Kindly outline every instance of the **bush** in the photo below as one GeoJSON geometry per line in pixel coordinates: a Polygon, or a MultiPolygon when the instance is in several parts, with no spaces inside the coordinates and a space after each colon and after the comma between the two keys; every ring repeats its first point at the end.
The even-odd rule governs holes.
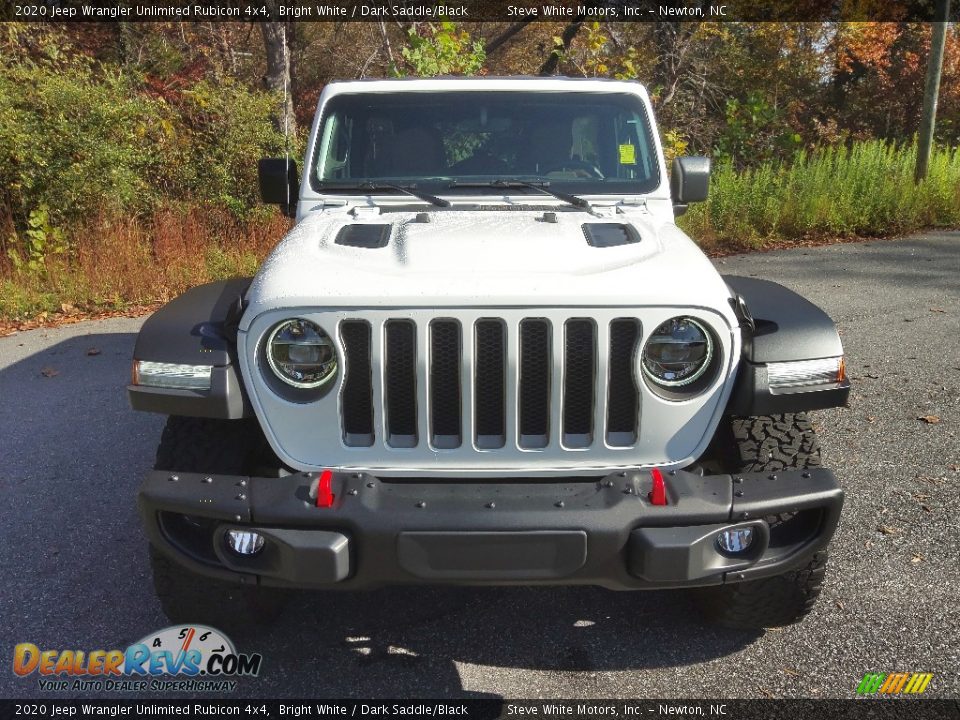
{"type": "Polygon", "coordinates": [[[708,246],[757,247],[769,241],[798,239],[808,237],[838,237],[891,235],[929,226],[960,225],[960,148],[938,148],[932,155],[928,179],[917,185],[913,180],[917,145],[898,146],[880,141],[865,141],[847,147],[835,146],[808,153],[801,150],[790,164],[768,162],[738,172],[730,163],[720,163],[714,170],[708,202],[692,206],[680,223],[692,236],[708,246]]]}
{"type": "Polygon", "coordinates": [[[165,164],[173,165],[173,160],[166,152],[173,134],[172,113],[163,103],[139,94],[131,77],[111,72],[96,78],[89,64],[80,60],[67,63],[24,63],[5,65],[0,72],[0,184],[7,189],[5,200],[18,227],[24,227],[32,211],[47,205],[54,223],[75,219],[106,209],[123,209],[130,212],[144,211],[161,196],[153,180],[164,173],[160,168],[165,164]]]}
{"type": "Polygon", "coordinates": [[[229,208],[240,217],[256,203],[256,160],[283,152],[283,138],[270,121],[275,98],[269,94],[252,91],[231,80],[217,85],[200,80],[179,93],[164,97],[151,93],[144,79],[102,64],[97,72],[88,61],[75,57],[71,60],[23,61],[0,68],[0,186],[7,188],[6,204],[18,229],[25,229],[31,213],[46,205],[53,225],[70,223],[102,213],[143,214],[170,200],[211,201],[229,208]]]}

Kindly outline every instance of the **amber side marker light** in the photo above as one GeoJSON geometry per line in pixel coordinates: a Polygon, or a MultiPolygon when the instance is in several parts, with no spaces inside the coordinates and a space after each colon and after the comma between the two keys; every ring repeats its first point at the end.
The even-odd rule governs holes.
{"type": "Polygon", "coordinates": [[[811,389],[824,389],[837,387],[843,383],[846,378],[844,357],[838,356],[824,359],[782,362],[775,362],[767,364],[767,376],[770,389],[772,393],[785,392],[793,392],[811,389]]]}

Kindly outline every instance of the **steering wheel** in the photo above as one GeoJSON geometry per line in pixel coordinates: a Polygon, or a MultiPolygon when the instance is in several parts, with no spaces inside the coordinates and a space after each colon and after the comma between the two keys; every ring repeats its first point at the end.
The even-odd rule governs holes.
{"type": "Polygon", "coordinates": [[[549,175],[549,173],[570,170],[583,171],[586,177],[590,177],[600,179],[605,179],[603,173],[593,164],[585,161],[573,159],[568,159],[562,161],[543,170],[541,174],[549,175]]]}

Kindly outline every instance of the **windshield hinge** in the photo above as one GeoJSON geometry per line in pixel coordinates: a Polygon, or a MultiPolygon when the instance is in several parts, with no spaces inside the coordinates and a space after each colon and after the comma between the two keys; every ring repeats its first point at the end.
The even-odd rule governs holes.
{"type": "Polygon", "coordinates": [[[615,216],[618,211],[617,207],[613,205],[603,206],[594,204],[592,207],[592,212],[596,217],[605,218],[610,218],[615,216]]]}
{"type": "Polygon", "coordinates": [[[377,217],[381,214],[380,206],[355,206],[348,212],[356,219],[361,219],[377,217]]]}

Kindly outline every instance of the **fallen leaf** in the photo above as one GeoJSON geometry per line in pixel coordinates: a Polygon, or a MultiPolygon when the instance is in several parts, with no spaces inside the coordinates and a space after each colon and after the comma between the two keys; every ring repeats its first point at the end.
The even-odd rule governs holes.
{"type": "Polygon", "coordinates": [[[770,692],[766,689],[761,686],[757,685],[757,689],[769,698],[774,698],[775,696],[770,692]]]}
{"type": "Polygon", "coordinates": [[[866,419],[868,423],[873,423],[876,421],[876,417],[872,416],[867,416],[866,419]]]}
{"type": "Polygon", "coordinates": [[[58,370],[50,367],[46,367],[41,370],[41,374],[45,377],[49,378],[54,377],[60,374],[58,370]]]}
{"type": "Polygon", "coordinates": [[[925,559],[924,558],[923,554],[919,553],[914,553],[914,554],[911,559],[912,564],[913,563],[917,563],[921,562],[925,559]]]}
{"type": "Polygon", "coordinates": [[[75,306],[69,303],[61,303],[61,312],[65,314],[72,314],[78,311],[75,306]]]}
{"type": "Polygon", "coordinates": [[[89,356],[95,356],[101,354],[101,350],[100,349],[95,347],[91,347],[86,351],[86,355],[89,356]]]}
{"type": "Polygon", "coordinates": [[[936,415],[928,415],[924,416],[918,416],[917,419],[927,424],[938,424],[940,421],[940,417],[936,415]]]}
{"type": "Polygon", "coordinates": [[[928,513],[932,513],[932,509],[927,505],[926,504],[922,504],[921,506],[922,510],[928,513]]]}
{"type": "Polygon", "coordinates": [[[873,373],[867,373],[863,376],[870,379],[879,379],[880,375],[873,373]]]}
{"type": "Polygon", "coordinates": [[[943,309],[939,308],[930,308],[930,311],[936,313],[944,313],[944,315],[947,311],[943,309]]]}
{"type": "Polygon", "coordinates": [[[835,600],[835,605],[838,609],[843,610],[845,609],[845,605],[842,601],[838,599],[839,600],[835,600]]]}
{"type": "Polygon", "coordinates": [[[797,677],[802,675],[801,674],[801,673],[791,668],[783,668],[782,671],[783,672],[789,675],[797,677]]]}
{"type": "Polygon", "coordinates": [[[895,527],[886,525],[879,525],[877,528],[878,531],[885,535],[896,535],[900,533],[899,529],[895,527]]]}
{"type": "Polygon", "coordinates": [[[873,547],[873,543],[871,540],[867,540],[866,542],[865,540],[864,546],[867,550],[873,547]]]}

